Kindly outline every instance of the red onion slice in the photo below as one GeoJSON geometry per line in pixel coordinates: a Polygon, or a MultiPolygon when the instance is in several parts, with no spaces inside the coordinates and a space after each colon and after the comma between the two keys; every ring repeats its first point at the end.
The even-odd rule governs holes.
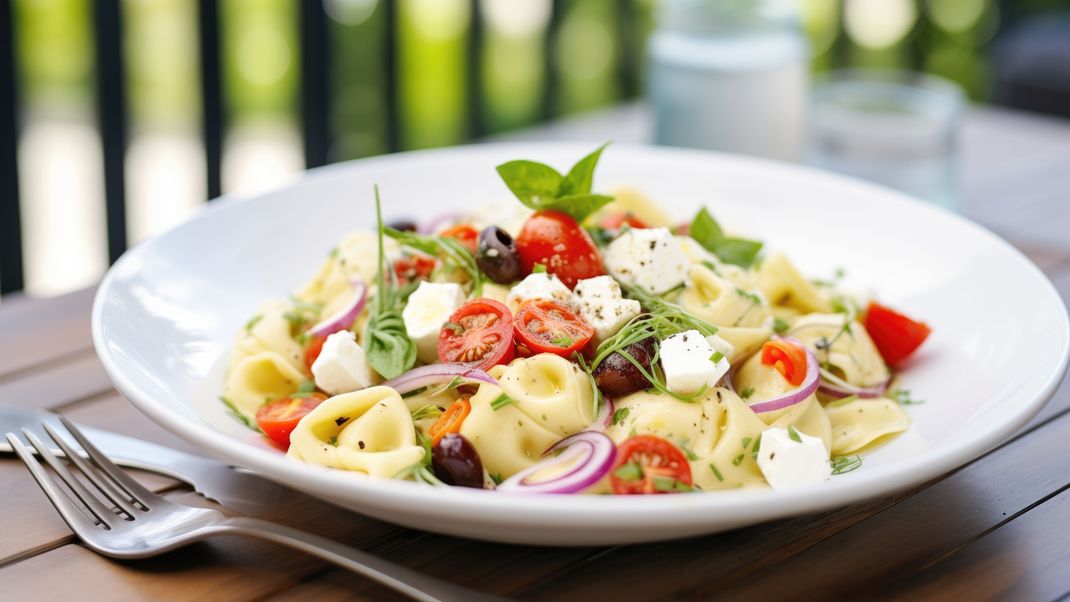
{"type": "Polygon", "coordinates": [[[611,425],[612,419],[615,412],[615,406],[612,399],[603,396],[601,407],[599,411],[589,428],[594,429],[599,431],[603,431],[611,425]]]}
{"type": "Polygon", "coordinates": [[[750,409],[758,414],[776,411],[796,405],[815,393],[818,388],[820,380],[820,370],[819,363],[815,354],[798,340],[790,337],[774,337],[788,341],[800,346],[805,350],[807,358],[807,372],[801,384],[797,387],[776,398],[750,404],[750,409]]]}
{"type": "Polygon", "coordinates": [[[353,291],[352,300],[344,307],[334,314],[309,328],[307,334],[325,337],[336,332],[349,328],[356,320],[365,305],[367,293],[367,287],[362,280],[352,279],[353,291]]]}
{"type": "Polygon", "coordinates": [[[855,395],[861,398],[876,398],[884,395],[890,383],[891,378],[875,385],[865,386],[859,386],[853,385],[837,377],[826,370],[820,370],[821,380],[819,387],[819,391],[824,394],[837,399],[855,395]]]}
{"type": "Polygon", "coordinates": [[[459,377],[464,383],[483,383],[498,385],[498,381],[491,376],[485,371],[462,364],[444,363],[440,364],[432,364],[415,368],[381,384],[393,388],[401,395],[428,386],[449,383],[459,377]]]}
{"type": "Polygon", "coordinates": [[[546,454],[562,451],[559,455],[551,457],[515,474],[497,487],[497,491],[508,491],[524,493],[553,494],[571,494],[580,492],[595,484],[607,474],[613,465],[616,455],[616,449],[611,439],[604,434],[596,431],[581,431],[558,442],[548,450],[546,454]],[[535,481],[534,476],[540,472],[559,465],[571,467],[564,473],[544,481],[535,481]]]}

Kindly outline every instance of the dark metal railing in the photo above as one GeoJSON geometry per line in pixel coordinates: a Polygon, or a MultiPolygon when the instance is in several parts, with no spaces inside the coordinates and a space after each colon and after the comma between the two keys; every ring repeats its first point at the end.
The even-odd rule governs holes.
{"type": "MultiPolygon", "coordinates": [[[[112,262],[127,249],[126,195],[124,166],[128,144],[128,90],[124,67],[122,0],[92,0],[91,6],[94,46],[97,123],[102,144],[108,256],[112,262]]],[[[0,294],[21,290],[24,282],[24,253],[21,226],[17,152],[20,115],[13,0],[0,0],[0,294]]],[[[305,166],[316,167],[332,161],[331,23],[321,1],[296,0],[301,71],[299,107],[305,166]]],[[[224,86],[220,5],[219,0],[197,0],[202,122],[207,200],[221,195],[223,146],[228,121],[224,86]]],[[[383,0],[376,8],[383,30],[379,59],[385,66],[381,89],[385,109],[384,146],[388,151],[400,150],[400,111],[398,77],[398,5],[394,0],[383,0]]],[[[470,0],[471,17],[465,68],[467,105],[464,116],[469,140],[488,134],[482,65],[485,35],[484,18],[479,0],[470,0]]],[[[636,0],[614,0],[615,22],[620,42],[618,67],[615,74],[624,98],[639,92],[636,0]]],[[[558,75],[553,55],[566,0],[552,0],[552,10],[544,41],[545,70],[540,119],[549,119],[557,114],[558,75]]]]}

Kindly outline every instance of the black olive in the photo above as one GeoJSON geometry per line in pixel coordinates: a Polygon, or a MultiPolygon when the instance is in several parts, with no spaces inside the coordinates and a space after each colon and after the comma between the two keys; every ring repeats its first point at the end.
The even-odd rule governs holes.
{"type": "MultiPolygon", "coordinates": [[[[614,352],[606,357],[595,369],[593,375],[596,383],[605,395],[612,398],[618,398],[631,393],[648,388],[651,384],[635,365],[618,352],[614,352]]],[[[650,373],[651,369],[651,363],[654,353],[654,337],[650,337],[625,347],[624,350],[650,373]]]]}
{"type": "Polygon", "coordinates": [[[506,231],[496,226],[489,226],[481,232],[478,243],[477,262],[478,267],[494,282],[500,284],[506,284],[517,280],[521,275],[521,264],[514,240],[506,231]]]}
{"type": "Polygon", "coordinates": [[[482,464],[477,452],[468,440],[459,434],[451,433],[446,435],[436,444],[432,448],[432,468],[436,477],[448,485],[476,488],[483,488],[484,480],[482,464]]]}
{"type": "Polygon", "coordinates": [[[391,222],[387,225],[392,228],[399,231],[410,231],[414,232],[418,229],[417,225],[414,221],[406,219],[399,219],[391,222]]]}

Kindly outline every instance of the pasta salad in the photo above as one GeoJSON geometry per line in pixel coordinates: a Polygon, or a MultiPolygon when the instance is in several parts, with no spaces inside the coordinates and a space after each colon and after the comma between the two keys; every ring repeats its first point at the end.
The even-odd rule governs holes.
{"type": "Polygon", "coordinates": [[[880,303],[841,291],[838,280],[806,279],[784,253],[766,251],[763,243],[727,233],[705,207],[687,223],[677,223],[635,190],[619,190],[614,196],[592,193],[593,175],[605,145],[580,160],[565,174],[536,161],[515,160],[496,169],[519,203],[444,214],[425,223],[383,222],[378,189],[374,190],[377,229],[353,232],[338,243],[305,287],[285,300],[266,301],[236,336],[221,398],[233,415],[297,461],[369,477],[534,494],[656,494],[750,488],[788,489],[816,485],[862,465],[860,453],[911,425],[904,406],[918,402],[896,384],[894,373],[926,339],[930,327],[880,303]]]}

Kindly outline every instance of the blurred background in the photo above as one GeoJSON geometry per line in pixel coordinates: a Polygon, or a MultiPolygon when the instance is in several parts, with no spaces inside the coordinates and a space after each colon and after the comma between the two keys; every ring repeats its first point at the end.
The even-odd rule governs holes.
{"type": "MultiPolygon", "coordinates": [[[[0,218],[0,291],[52,295],[93,284],[124,247],[174,224],[210,197],[225,193],[247,194],[284,184],[307,167],[394,151],[452,145],[638,99],[644,90],[647,39],[653,28],[657,0],[98,0],[0,0],[0,218]]],[[[936,74],[959,84],[971,100],[1070,116],[1070,0],[801,0],[801,24],[810,45],[810,68],[814,73],[843,68],[904,68],[936,74]]]]}

